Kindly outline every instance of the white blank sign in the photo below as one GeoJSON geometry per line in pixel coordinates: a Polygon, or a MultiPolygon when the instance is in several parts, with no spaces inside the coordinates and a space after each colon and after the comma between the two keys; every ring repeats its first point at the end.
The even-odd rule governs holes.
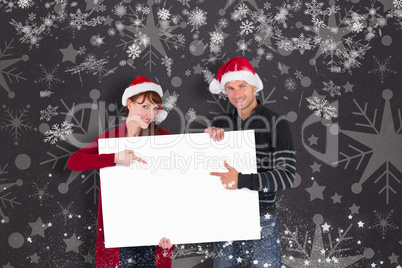
{"type": "Polygon", "coordinates": [[[218,142],[214,141],[205,133],[139,137],[99,139],[99,154],[114,153],[127,149],[133,150],[136,155],[147,161],[147,165],[136,161],[129,167],[119,165],[100,169],[105,244],[105,248],[153,245],[157,245],[162,237],[170,238],[172,244],[198,243],[224,241],[260,239],[260,228],[258,198],[258,192],[245,189],[228,190],[223,187],[219,177],[209,175],[211,171],[228,172],[224,165],[225,160],[240,173],[256,173],[256,155],[253,129],[244,131],[225,132],[225,138],[218,142]]]}

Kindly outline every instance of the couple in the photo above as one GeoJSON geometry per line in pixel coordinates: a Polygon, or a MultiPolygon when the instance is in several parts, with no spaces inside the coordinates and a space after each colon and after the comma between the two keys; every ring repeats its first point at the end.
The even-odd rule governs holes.
{"type": "MultiPolygon", "coordinates": [[[[230,102],[235,108],[232,113],[220,116],[213,121],[212,126],[204,130],[215,142],[223,139],[225,130],[232,130],[254,129],[257,152],[257,174],[246,174],[238,173],[235,168],[224,163],[229,172],[211,172],[211,175],[218,176],[227,190],[234,189],[247,188],[259,192],[261,240],[222,242],[214,243],[214,267],[224,268],[231,267],[241,267],[242,263],[247,263],[249,267],[256,264],[262,267],[281,267],[281,260],[279,234],[275,216],[275,201],[277,191],[292,187],[295,175],[295,154],[293,147],[291,132],[286,120],[280,121],[280,117],[262,105],[256,98],[256,93],[264,88],[261,80],[247,60],[241,57],[236,57],[223,64],[219,69],[215,80],[211,82],[209,88],[212,93],[217,94],[222,93],[228,96],[230,102]]],[[[128,166],[134,161],[146,162],[142,159],[135,156],[133,151],[127,150],[114,154],[98,154],[98,138],[127,137],[153,135],[170,135],[168,131],[159,127],[154,121],[161,122],[166,116],[160,108],[163,93],[161,87],[144,77],[137,77],[125,91],[122,98],[122,103],[126,108],[128,116],[125,122],[118,128],[104,133],[89,145],[74,153],[68,161],[68,168],[72,170],[92,170],[119,164],[128,166]]],[[[96,256],[96,267],[171,267],[173,247],[169,239],[162,238],[157,247],[104,248],[104,239],[101,200],[101,187],[99,187],[99,198],[97,240],[95,247],[96,256]]]]}

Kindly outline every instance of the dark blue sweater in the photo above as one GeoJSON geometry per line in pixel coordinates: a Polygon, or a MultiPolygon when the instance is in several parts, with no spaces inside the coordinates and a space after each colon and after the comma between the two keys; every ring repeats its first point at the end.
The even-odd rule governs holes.
{"type": "Polygon", "coordinates": [[[239,173],[238,182],[238,188],[247,188],[251,190],[259,191],[260,209],[261,214],[272,212],[276,197],[277,191],[287,189],[292,187],[296,171],[296,166],[295,153],[293,146],[291,130],[285,117],[277,114],[273,112],[258,102],[258,106],[254,110],[252,115],[244,121],[239,117],[235,108],[231,114],[223,114],[214,118],[212,125],[216,127],[222,128],[226,131],[243,130],[248,130],[253,129],[255,133],[257,168],[257,173],[253,174],[245,174],[239,173]]]}

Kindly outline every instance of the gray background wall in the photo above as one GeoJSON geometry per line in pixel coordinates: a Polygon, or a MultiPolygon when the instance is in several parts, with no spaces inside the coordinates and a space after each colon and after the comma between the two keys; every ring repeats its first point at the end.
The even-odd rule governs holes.
{"type": "MultiPolygon", "coordinates": [[[[69,171],[66,167],[68,157],[85,143],[93,141],[102,131],[116,127],[122,119],[120,99],[123,91],[137,75],[142,75],[160,83],[165,91],[165,110],[175,106],[162,126],[173,133],[182,133],[180,114],[184,115],[184,123],[193,129],[203,129],[205,125],[200,116],[212,119],[214,115],[231,110],[227,99],[209,94],[208,83],[223,62],[234,56],[243,56],[251,62],[264,82],[265,88],[258,98],[269,108],[287,117],[294,135],[297,163],[297,177],[294,188],[280,193],[278,197],[278,220],[280,228],[284,267],[402,267],[401,208],[402,134],[401,100],[402,2],[398,0],[358,1],[298,1],[209,1],[203,0],[151,1],[63,1],[0,1],[0,131],[1,139],[0,178],[0,266],[9,267],[94,267],[94,255],[99,177],[98,171],[86,172],[69,171]],[[69,112],[74,114],[69,123],[64,123],[69,112]]],[[[180,245],[175,252],[174,267],[209,267],[212,259],[210,244],[180,245]]],[[[172,197],[166,208],[180,210],[182,201],[172,197]]]]}

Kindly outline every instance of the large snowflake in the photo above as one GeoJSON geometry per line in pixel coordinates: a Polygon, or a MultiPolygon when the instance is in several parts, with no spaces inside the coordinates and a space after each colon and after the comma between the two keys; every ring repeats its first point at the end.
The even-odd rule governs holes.
{"type": "Polygon", "coordinates": [[[27,117],[30,106],[28,105],[20,110],[16,110],[14,111],[10,109],[5,105],[3,105],[3,108],[5,112],[5,118],[0,126],[0,130],[5,131],[6,131],[13,136],[14,144],[17,145],[20,138],[24,133],[25,132],[34,130],[34,128],[32,124],[28,121],[27,117]]]}

